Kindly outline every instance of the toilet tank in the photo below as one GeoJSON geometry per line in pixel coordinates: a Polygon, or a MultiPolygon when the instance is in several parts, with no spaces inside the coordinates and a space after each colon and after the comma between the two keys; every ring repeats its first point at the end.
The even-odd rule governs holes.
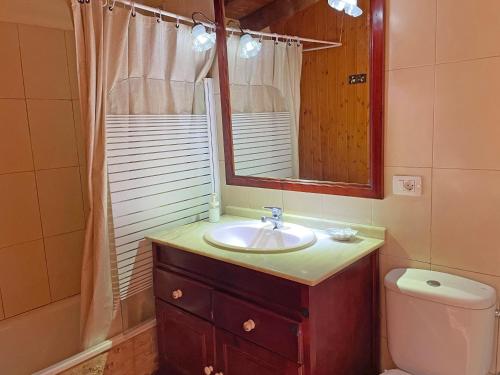
{"type": "Polygon", "coordinates": [[[414,375],[487,375],[493,356],[496,294],[494,289],[487,285],[464,278],[444,273],[417,269],[394,269],[385,276],[387,323],[389,350],[394,361],[399,368],[414,375]]]}

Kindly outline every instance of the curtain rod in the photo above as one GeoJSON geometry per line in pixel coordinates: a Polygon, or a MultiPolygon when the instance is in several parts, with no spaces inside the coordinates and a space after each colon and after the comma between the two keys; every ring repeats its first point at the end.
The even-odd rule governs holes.
{"type": "MultiPolygon", "coordinates": [[[[342,46],[342,43],[330,41],[326,41],[307,38],[271,33],[256,31],[248,29],[243,29],[243,32],[252,35],[280,39],[288,41],[296,41],[314,43],[328,45],[320,49],[339,47],[342,46]]],[[[106,3],[120,3],[127,6],[153,13],[154,14],[164,16],[178,20],[181,20],[190,24],[193,24],[193,19],[173,13],[129,0],[111,0],[106,3]]],[[[226,27],[226,30],[233,33],[241,33],[240,29],[236,28],[226,27]]],[[[214,27],[214,25],[204,21],[198,21],[206,27],[214,27]]],[[[303,51],[314,50],[312,49],[307,49],[303,51]]]]}

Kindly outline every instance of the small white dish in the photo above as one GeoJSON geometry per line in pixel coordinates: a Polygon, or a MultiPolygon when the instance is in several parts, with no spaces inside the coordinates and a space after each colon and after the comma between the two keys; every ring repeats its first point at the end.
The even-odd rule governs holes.
{"type": "Polygon", "coordinates": [[[358,231],[351,228],[331,228],[326,230],[326,231],[334,240],[341,241],[349,241],[356,237],[358,231]]]}

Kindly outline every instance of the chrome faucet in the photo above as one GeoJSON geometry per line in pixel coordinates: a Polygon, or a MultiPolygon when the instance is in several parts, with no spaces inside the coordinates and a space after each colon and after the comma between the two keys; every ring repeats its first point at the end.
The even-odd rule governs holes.
{"type": "Polygon", "coordinates": [[[271,210],[272,216],[273,217],[262,216],[261,219],[262,223],[269,222],[273,224],[273,230],[279,229],[283,227],[282,213],[282,209],[278,207],[265,207],[263,208],[271,210]]]}

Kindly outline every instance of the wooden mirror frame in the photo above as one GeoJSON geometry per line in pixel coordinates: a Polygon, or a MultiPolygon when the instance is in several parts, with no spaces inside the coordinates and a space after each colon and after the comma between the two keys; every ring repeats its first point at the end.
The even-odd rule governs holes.
{"type": "Polygon", "coordinates": [[[226,184],[233,185],[316,193],[379,199],[383,199],[383,125],[384,103],[384,40],[385,36],[384,19],[384,0],[371,0],[370,7],[371,32],[370,39],[370,129],[370,183],[366,184],[324,181],[300,180],[295,180],[235,175],[232,133],[231,108],[226,38],[224,0],[214,0],[220,92],[225,160],[226,184]]]}

